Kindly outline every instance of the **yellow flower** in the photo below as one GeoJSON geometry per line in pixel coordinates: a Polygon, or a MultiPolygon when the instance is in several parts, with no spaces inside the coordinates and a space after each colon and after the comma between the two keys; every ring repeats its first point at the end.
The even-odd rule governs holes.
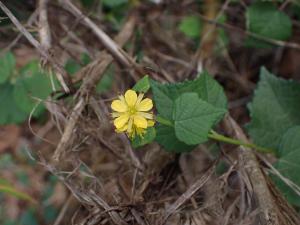
{"type": "Polygon", "coordinates": [[[142,137],[145,133],[147,128],[154,126],[154,120],[153,113],[149,111],[153,108],[153,104],[151,99],[147,98],[143,99],[144,95],[145,94],[141,93],[137,96],[136,92],[132,90],[127,90],[124,96],[123,95],[119,96],[119,100],[115,100],[111,103],[111,107],[113,111],[112,116],[114,119],[114,125],[117,133],[125,132],[130,139],[138,135],[142,137]]]}

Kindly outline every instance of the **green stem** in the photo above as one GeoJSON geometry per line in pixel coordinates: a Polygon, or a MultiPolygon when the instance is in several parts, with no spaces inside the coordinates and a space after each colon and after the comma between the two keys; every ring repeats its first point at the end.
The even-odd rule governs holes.
{"type": "Polygon", "coordinates": [[[258,146],[252,143],[246,143],[237,139],[235,139],[221,135],[214,131],[210,131],[212,132],[208,135],[209,138],[222,142],[235,145],[247,147],[254,149],[255,149],[260,152],[265,153],[270,153],[275,152],[271,149],[269,149],[259,146],[258,146]]]}
{"type": "Polygon", "coordinates": [[[0,192],[3,192],[11,195],[23,200],[26,200],[32,203],[37,203],[32,197],[25,193],[17,190],[13,187],[6,185],[0,184],[0,192]]]}
{"type": "Polygon", "coordinates": [[[156,121],[162,124],[167,126],[174,127],[173,123],[171,121],[164,118],[160,116],[157,116],[156,119],[156,121]]]}
{"type": "MultiPolygon", "coordinates": [[[[273,153],[275,152],[271,149],[266,148],[259,146],[256,145],[252,143],[247,143],[240,140],[224,136],[212,130],[208,136],[210,138],[214,140],[230,144],[234,145],[247,147],[250,148],[255,149],[260,152],[265,153],[273,153]]],[[[171,121],[160,116],[156,116],[156,121],[162,124],[167,126],[174,127],[174,125],[171,121]]]]}

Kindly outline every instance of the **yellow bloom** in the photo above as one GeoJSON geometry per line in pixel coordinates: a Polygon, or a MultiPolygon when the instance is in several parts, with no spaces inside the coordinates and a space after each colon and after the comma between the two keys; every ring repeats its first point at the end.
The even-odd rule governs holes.
{"type": "Polygon", "coordinates": [[[127,90],[124,96],[123,95],[119,96],[119,100],[115,100],[111,103],[111,107],[113,111],[112,116],[114,119],[114,125],[118,133],[124,132],[131,138],[135,137],[135,135],[143,136],[147,128],[154,126],[155,122],[154,121],[153,113],[149,111],[153,108],[153,104],[151,99],[147,98],[143,99],[144,95],[143,93],[138,94],[132,90],[127,90]]]}

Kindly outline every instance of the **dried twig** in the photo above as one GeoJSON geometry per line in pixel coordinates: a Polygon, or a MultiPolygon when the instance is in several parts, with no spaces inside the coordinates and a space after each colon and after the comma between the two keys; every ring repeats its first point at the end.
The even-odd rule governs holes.
{"type": "MultiPolygon", "coordinates": [[[[0,55],[1,56],[15,46],[23,35],[22,33],[19,33],[15,39],[7,46],[5,48],[1,50],[0,55]]],[[[31,15],[28,20],[25,26],[30,26],[34,23],[37,18],[38,14],[38,10],[35,10],[31,15]]]]}
{"type": "MultiPolygon", "coordinates": [[[[255,198],[257,201],[259,209],[259,217],[262,225],[279,225],[279,216],[280,212],[279,212],[272,195],[270,191],[264,175],[257,160],[253,150],[242,146],[239,146],[240,150],[241,158],[243,161],[244,167],[249,177],[253,190],[255,198]]],[[[247,138],[237,123],[229,116],[225,120],[228,125],[232,128],[236,137],[244,142],[248,142],[247,138]]]]}
{"type": "Polygon", "coordinates": [[[52,64],[51,65],[56,72],[57,79],[59,80],[61,84],[65,91],[65,92],[69,93],[72,89],[72,83],[70,78],[68,74],[64,69],[62,65],[61,65],[50,55],[48,53],[41,45],[24,27],[18,20],[4,4],[0,0],[0,7],[7,15],[13,23],[18,29],[27,39],[38,51],[41,55],[43,57],[52,64]]]}
{"type": "Polygon", "coordinates": [[[73,199],[73,197],[74,196],[70,195],[67,200],[64,204],[57,217],[53,225],[59,225],[63,219],[64,216],[66,212],[67,211],[70,204],[73,199]]]}
{"type": "Polygon", "coordinates": [[[121,48],[103,31],[91,20],[86,16],[72,3],[68,0],[59,0],[60,4],[67,10],[77,17],[82,18],[82,22],[93,31],[93,32],[99,39],[105,47],[109,53],[113,55],[115,59],[116,59],[125,66],[128,67],[133,67],[137,70],[139,70],[138,66],[135,63],[127,53],[121,48]]]}
{"type": "MultiPolygon", "coordinates": [[[[273,195],[280,212],[282,213],[280,215],[282,219],[282,224],[292,224],[292,225],[296,224],[300,224],[300,220],[299,215],[295,209],[290,205],[288,203],[277,188],[274,185],[269,177],[265,177],[268,184],[269,188],[273,195]]],[[[287,185],[299,196],[300,196],[300,191],[299,187],[287,178],[284,177],[277,169],[273,167],[271,163],[267,161],[264,156],[257,154],[257,157],[269,167],[271,171],[272,172],[277,176],[287,185]]]]}
{"type": "MultiPolygon", "coordinates": [[[[204,27],[202,33],[200,45],[198,48],[194,58],[192,67],[196,66],[197,72],[202,72],[203,68],[203,61],[207,59],[211,56],[216,40],[217,37],[216,28],[215,24],[210,24],[208,23],[204,25],[204,27]]],[[[217,21],[222,15],[224,11],[227,7],[230,1],[226,0],[218,13],[217,10],[219,6],[219,2],[214,0],[206,0],[204,1],[205,5],[205,15],[209,20],[213,21],[217,21]]]]}
{"type": "MultiPolygon", "coordinates": [[[[53,156],[54,160],[59,160],[62,153],[69,147],[72,140],[72,137],[75,126],[84,108],[88,102],[89,97],[90,93],[94,90],[95,86],[102,77],[106,69],[113,60],[112,56],[104,51],[100,53],[100,57],[83,68],[77,73],[81,74],[85,74],[83,83],[79,89],[78,94],[80,99],[72,111],[69,119],[66,125],[62,138],[57,147],[53,156]]],[[[116,38],[121,46],[125,44],[132,34],[135,22],[135,18],[133,15],[127,22],[120,33],[116,38]]],[[[83,77],[80,75],[76,75],[74,76],[78,76],[83,77]]]]}
{"type": "Polygon", "coordinates": [[[75,198],[80,202],[85,205],[90,206],[94,206],[98,205],[99,206],[107,212],[110,216],[113,222],[117,225],[125,225],[127,224],[122,218],[115,210],[114,208],[110,207],[108,203],[102,198],[93,191],[91,190],[81,188],[77,185],[67,179],[67,178],[63,177],[55,167],[49,164],[40,156],[40,161],[39,163],[47,169],[47,170],[60,179],[72,193],[75,198]]]}
{"type": "Polygon", "coordinates": [[[48,0],[39,0],[39,31],[40,43],[42,47],[45,51],[48,51],[50,49],[51,45],[51,36],[49,24],[48,22],[47,7],[48,0]]]}
{"type": "Polygon", "coordinates": [[[166,209],[166,212],[163,219],[161,224],[164,224],[171,215],[175,213],[177,209],[181,206],[189,199],[201,188],[202,188],[212,175],[214,172],[214,168],[215,170],[216,163],[214,163],[204,175],[188,188],[188,190],[181,195],[173,204],[166,209]]]}
{"type": "Polygon", "coordinates": [[[77,122],[85,106],[84,101],[84,99],[80,99],[75,106],[72,111],[66,126],[62,137],[57,147],[53,156],[53,157],[55,160],[59,160],[60,156],[64,150],[68,147],[68,142],[69,144],[72,140],[72,134],[73,134],[75,130],[74,129],[77,122]]]}

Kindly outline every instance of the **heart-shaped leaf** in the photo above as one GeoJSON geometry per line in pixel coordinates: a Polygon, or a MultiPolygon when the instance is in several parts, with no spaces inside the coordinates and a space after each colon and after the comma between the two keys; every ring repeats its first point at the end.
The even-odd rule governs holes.
{"type": "MultiPolygon", "coordinates": [[[[292,24],[291,20],[285,13],[278,9],[276,7],[272,2],[260,2],[258,1],[247,8],[246,15],[246,22],[247,30],[258,35],[268,38],[279,40],[287,40],[291,36],[292,32],[292,24]]],[[[245,41],[247,45],[253,47],[268,47],[271,46],[266,43],[253,38],[249,38],[245,41]]]]}
{"type": "Polygon", "coordinates": [[[174,127],[166,126],[167,125],[158,124],[156,128],[156,131],[157,135],[155,140],[161,145],[169,152],[174,152],[178,153],[182,152],[186,152],[190,151],[196,147],[193,145],[188,145],[178,139],[176,136],[174,127]]]}
{"type": "Polygon", "coordinates": [[[23,122],[26,118],[27,114],[22,111],[16,104],[14,100],[13,94],[14,86],[8,83],[4,84],[0,85],[0,100],[1,104],[0,117],[0,124],[6,124],[19,123],[23,122]]]}
{"type": "MultiPolygon", "coordinates": [[[[20,109],[29,114],[33,110],[37,103],[38,99],[45,100],[49,95],[52,91],[51,82],[49,77],[44,73],[42,73],[38,67],[38,62],[32,62],[27,65],[22,69],[21,76],[17,81],[14,88],[14,98],[16,103],[20,109]]],[[[38,116],[43,112],[44,108],[41,104],[34,113],[34,116],[38,116]]]]}
{"type": "MultiPolygon", "coordinates": [[[[293,181],[296,185],[300,186],[300,176],[299,178],[300,170],[300,163],[299,165],[300,159],[300,126],[294,126],[287,131],[283,136],[280,142],[279,149],[278,153],[280,158],[275,164],[275,166],[283,176],[293,181]]],[[[278,177],[274,177],[274,180],[277,186],[283,193],[287,199],[290,203],[300,207],[300,196],[298,195],[288,186],[280,179],[278,177]]]]}
{"type": "Polygon", "coordinates": [[[12,74],[15,68],[15,64],[16,64],[14,55],[10,52],[7,52],[5,55],[0,58],[0,84],[6,82],[6,81],[12,74]]]}
{"type": "Polygon", "coordinates": [[[208,135],[211,130],[215,124],[221,120],[226,112],[226,110],[219,108],[215,107],[199,98],[197,93],[185,93],[178,97],[175,102],[175,106],[173,116],[175,131],[177,138],[181,141],[189,145],[201,144],[208,140],[208,135]]]}
{"type": "Polygon", "coordinates": [[[249,134],[256,144],[265,147],[276,150],[278,146],[281,137],[291,126],[300,125],[300,118],[299,114],[300,110],[300,85],[298,82],[290,80],[286,80],[276,77],[264,68],[262,68],[260,72],[260,80],[252,102],[249,106],[251,121],[248,126],[249,134]]]}

